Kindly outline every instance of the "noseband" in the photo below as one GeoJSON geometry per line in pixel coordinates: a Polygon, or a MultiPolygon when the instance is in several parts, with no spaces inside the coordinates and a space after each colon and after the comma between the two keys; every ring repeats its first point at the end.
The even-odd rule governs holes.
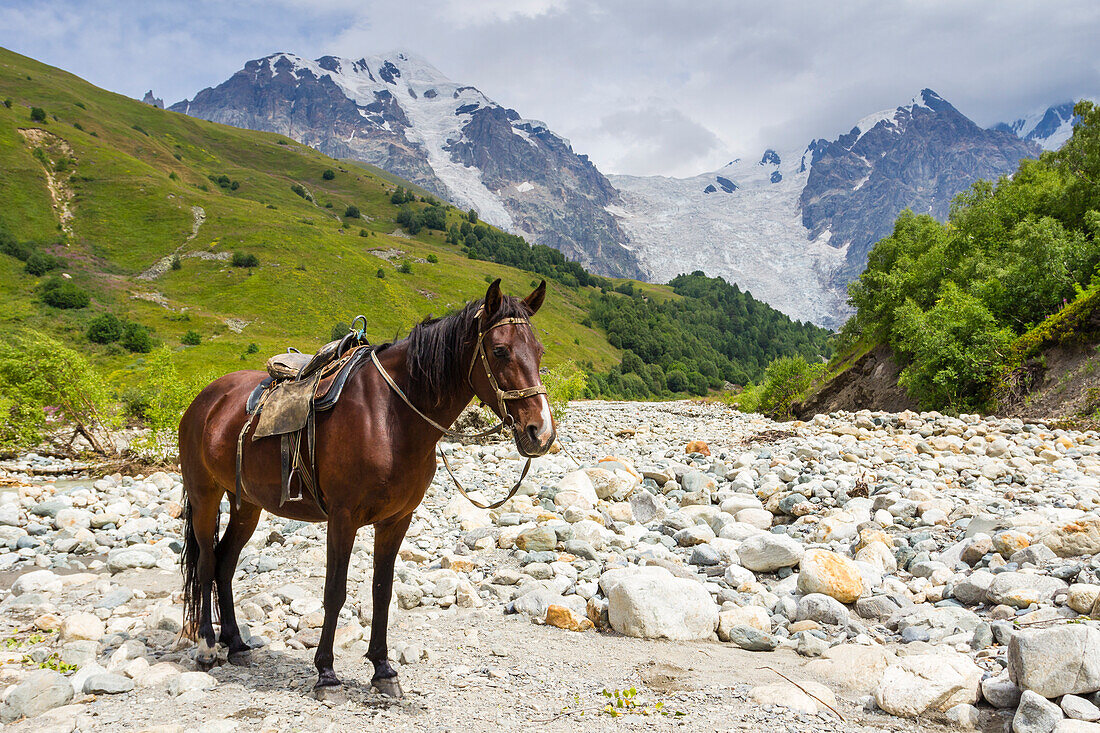
{"type": "MultiPolygon", "coordinates": [[[[543,384],[515,390],[502,390],[490,367],[484,345],[485,335],[494,328],[505,325],[530,325],[528,318],[516,317],[504,318],[483,329],[481,325],[482,308],[474,315],[478,319],[479,329],[475,351],[471,359],[466,381],[477,395],[472,382],[473,367],[480,360],[488,381],[496,394],[499,422],[489,429],[472,434],[455,431],[438,423],[417,408],[384,368],[378,359],[375,351],[371,351],[370,356],[379,373],[405,404],[424,420],[446,436],[461,439],[479,439],[500,432],[505,428],[513,428],[515,421],[506,408],[506,401],[527,398],[548,392],[543,384]]],[[[461,485],[451,468],[444,452],[440,449],[439,453],[446,470],[463,496],[476,506],[483,509],[494,509],[504,504],[516,494],[529,470],[532,458],[528,458],[520,477],[504,499],[490,504],[485,504],[470,497],[461,485]]]]}

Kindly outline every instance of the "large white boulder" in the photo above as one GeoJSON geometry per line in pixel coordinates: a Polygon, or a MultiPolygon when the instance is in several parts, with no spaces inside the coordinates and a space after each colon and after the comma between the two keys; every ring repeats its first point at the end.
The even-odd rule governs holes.
{"type": "Polygon", "coordinates": [[[711,639],[717,627],[719,610],[702,584],[691,580],[677,578],[663,568],[650,567],[626,572],[610,578],[600,577],[609,602],[608,614],[611,627],[624,635],[642,638],[664,638],[674,640],[711,639]]]}

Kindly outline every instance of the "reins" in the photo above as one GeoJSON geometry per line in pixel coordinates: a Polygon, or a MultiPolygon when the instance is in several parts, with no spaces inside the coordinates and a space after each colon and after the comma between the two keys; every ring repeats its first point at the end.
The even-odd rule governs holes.
{"type": "MultiPolygon", "coordinates": [[[[528,398],[540,394],[547,395],[547,390],[542,384],[515,390],[502,390],[490,368],[484,345],[484,337],[489,330],[504,325],[530,325],[528,318],[512,317],[502,319],[483,329],[481,325],[482,309],[475,314],[479,324],[477,343],[467,375],[468,382],[473,390],[472,376],[474,364],[480,360],[490,384],[496,393],[499,422],[490,428],[476,433],[463,433],[443,426],[431,418],[414,405],[405,393],[384,368],[372,350],[370,356],[380,375],[409,408],[430,425],[448,437],[470,440],[477,440],[502,431],[505,426],[512,428],[515,419],[507,412],[506,401],[528,398]]],[[[485,504],[469,496],[455,475],[443,450],[439,448],[439,455],[448,474],[461,494],[479,509],[494,509],[500,507],[517,493],[530,468],[532,459],[528,458],[518,480],[503,499],[495,503],[485,504]]]]}

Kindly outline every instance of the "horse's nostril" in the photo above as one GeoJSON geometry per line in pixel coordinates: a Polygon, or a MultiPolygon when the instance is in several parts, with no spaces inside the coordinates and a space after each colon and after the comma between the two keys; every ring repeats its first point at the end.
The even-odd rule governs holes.
{"type": "Polygon", "coordinates": [[[529,437],[533,440],[537,440],[538,433],[537,429],[533,424],[529,424],[526,428],[527,433],[529,437]]]}

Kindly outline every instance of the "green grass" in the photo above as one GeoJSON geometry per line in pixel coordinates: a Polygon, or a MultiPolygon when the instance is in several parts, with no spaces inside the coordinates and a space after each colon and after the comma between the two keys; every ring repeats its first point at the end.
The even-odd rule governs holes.
{"type": "MultiPolygon", "coordinates": [[[[92,306],[79,311],[59,311],[40,304],[34,290],[40,280],[24,273],[21,262],[0,254],[0,293],[6,306],[0,313],[0,331],[28,327],[42,330],[83,351],[118,384],[143,370],[146,356],[88,342],[83,334],[92,317],[106,310],[149,327],[158,340],[175,348],[184,375],[261,367],[267,355],[292,346],[308,351],[329,340],[333,325],[364,313],[372,340],[392,340],[428,314],[439,315],[483,294],[487,279],[501,277],[506,292],[525,296],[539,279],[528,272],[468,258],[439,232],[423,231],[414,238],[392,235],[399,230],[390,196],[399,179],[364,166],[335,160],[281,136],[227,127],[164,111],[95,87],[70,74],[0,48],[0,98],[12,98],[13,106],[0,111],[0,224],[21,239],[33,241],[68,260],[65,272],[92,294],[92,306]],[[64,139],[74,150],[73,238],[65,244],[47,189],[45,171],[17,130],[37,127],[64,139]],[[233,268],[228,261],[187,257],[191,252],[228,253],[236,251],[257,255],[258,268],[233,268]],[[178,249],[183,266],[147,283],[136,276],[178,249]],[[193,206],[202,206],[207,219],[191,242],[193,206]],[[241,183],[235,192],[210,182],[208,177],[224,175],[241,183]],[[180,348],[180,338],[192,329],[203,339],[198,347],[180,348]],[[397,248],[405,253],[391,264],[370,252],[397,248]],[[44,107],[46,123],[30,121],[30,106],[44,107]],[[363,219],[342,219],[347,205],[359,207],[363,219]],[[290,191],[297,183],[316,199],[312,203],[290,191]],[[248,322],[240,334],[226,324],[232,319],[248,322]],[[412,261],[412,275],[396,271],[400,261],[412,261]],[[252,341],[261,351],[240,359],[252,341]],[[164,298],[162,306],[134,295],[164,298]],[[328,167],[337,173],[332,181],[321,178],[328,167]],[[434,253],[439,263],[416,262],[434,253]],[[385,280],[374,276],[380,266],[386,270],[385,280]]],[[[589,292],[551,282],[545,306],[534,322],[547,348],[546,364],[590,360],[602,368],[618,362],[619,355],[600,331],[579,325],[587,313],[589,292]]],[[[676,297],[667,287],[641,285],[654,298],[676,297]]],[[[457,222],[461,212],[451,211],[448,218],[457,222]]]]}

